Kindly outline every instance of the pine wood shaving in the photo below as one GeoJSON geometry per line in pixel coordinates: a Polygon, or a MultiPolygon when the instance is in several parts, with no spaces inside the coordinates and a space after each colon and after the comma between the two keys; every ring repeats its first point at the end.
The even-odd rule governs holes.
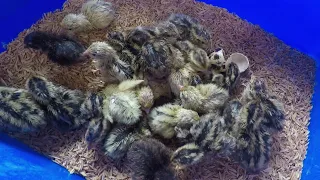
{"type": "MultiPolygon", "coordinates": [[[[117,8],[117,20],[108,30],[104,30],[92,32],[81,39],[87,46],[94,41],[103,40],[107,32],[114,30],[126,31],[139,25],[148,25],[166,19],[170,13],[175,12],[185,13],[198,19],[211,31],[213,38],[210,50],[220,47],[224,49],[227,57],[234,52],[239,52],[248,56],[253,74],[266,80],[271,91],[278,95],[284,103],[287,117],[284,131],[275,136],[270,167],[259,175],[248,175],[237,165],[229,161],[208,157],[206,161],[201,164],[178,173],[181,179],[221,179],[236,180],[246,179],[250,180],[263,179],[300,179],[301,171],[306,152],[308,141],[308,133],[309,113],[311,109],[311,99],[313,91],[315,71],[315,62],[309,57],[291,48],[275,37],[265,32],[259,27],[251,24],[230,13],[225,9],[212,6],[190,0],[155,0],[151,1],[139,0],[111,0],[117,8]]],[[[62,67],[49,61],[45,55],[39,52],[24,48],[23,39],[26,33],[36,30],[41,30],[55,32],[62,32],[58,24],[67,13],[77,13],[84,0],[70,0],[65,3],[63,10],[45,14],[41,20],[34,24],[31,28],[20,33],[14,41],[8,45],[8,50],[0,55],[0,82],[12,87],[23,87],[27,78],[33,75],[42,75],[52,81],[71,88],[77,88],[83,90],[95,90],[99,84],[97,75],[91,72],[92,67],[89,62],[70,67],[62,67]]],[[[119,170],[98,150],[87,150],[83,137],[84,131],[62,134],[53,130],[47,131],[28,136],[16,134],[13,135],[43,154],[50,157],[56,162],[64,166],[72,173],[80,173],[88,179],[129,179],[130,170],[125,167],[119,170]]]]}

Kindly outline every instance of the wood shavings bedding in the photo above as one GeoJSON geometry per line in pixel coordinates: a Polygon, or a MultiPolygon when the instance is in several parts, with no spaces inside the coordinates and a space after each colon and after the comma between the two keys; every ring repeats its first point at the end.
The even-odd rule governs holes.
{"type": "MultiPolygon", "coordinates": [[[[300,179],[301,172],[308,142],[308,131],[309,115],[311,108],[311,99],[313,91],[315,68],[315,62],[307,56],[291,48],[273,36],[265,32],[259,27],[251,24],[228,12],[224,9],[189,0],[156,0],[152,1],[138,0],[115,0],[111,1],[117,8],[117,20],[108,30],[104,30],[92,32],[82,39],[88,47],[92,42],[104,40],[106,33],[112,30],[126,31],[139,25],[150,25],[165,19],[173,12],[183,13],[200,20],[203,25],[207,27],[212,34],[211,50],[220,47],[224,49],[227,57],[234,52],[239,52],[248,56],[253,74],[264,79],[268,84],[271,91],[279,96],[280,100],[285,103],[286,121],[284,131],[275,136],[272,151],[272,159],[268,169],[257,175],[248,175],[237,165],[229,161],[216,159],[209,156],[205,162],[178,173],[182,179],[224,179],[228,180],[237,179],[300,179]]],[[[17,38],[8,45],[8,51],[0,54],[0,83],[15,87],[23,87],[27,78],[33,75],[43,75],[52,81],[71,88],[77,88],[83,90],[95,90],[98,86],[97,74],[92,74],[90,62],[69,67],[62,67],[49,61],[45,55],[33,50],[24,48],[23,39],[27,32],[38,30],[57,32],[61,31],[59,24],[63,17],[69,13],[77,13],[84,0],[68,0],[61,11],[57,11],[47,14],[29,29],[21,32],[17,38]]],[[[28,136],[16,134],[13,135],[43,154],[50,157],[56,162],[64,166],[71,172],[80,173],[88,179],[129,179],[130,170],[125,167],[119,170],[98,150],[88,151],[83,138],[84,131],[68,133],[63,134],[53,130],[47,131],[28,136]]]]}

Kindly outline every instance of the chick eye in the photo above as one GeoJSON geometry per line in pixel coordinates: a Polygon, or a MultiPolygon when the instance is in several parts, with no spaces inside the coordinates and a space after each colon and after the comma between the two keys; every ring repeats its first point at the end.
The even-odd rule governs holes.
{"type": "Polygon", "coordinates": [[[95,56],[98,54],[95,52],[93,52],[92,55],[95,56]]]}

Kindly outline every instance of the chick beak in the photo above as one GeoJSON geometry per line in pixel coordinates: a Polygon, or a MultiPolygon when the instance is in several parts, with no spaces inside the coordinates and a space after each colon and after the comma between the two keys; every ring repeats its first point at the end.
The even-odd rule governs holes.
{"type": "Polygon", "coordinates": [[[184,91],[185,89],[185,87],[181,85],[178,86],[180,87],[178,87],[180,91],[184,91]]]}
{"type": "Polygon", "coordinates": [[[150,108],[146,108],[145,111],[148,115],[150,111],[150,108]]]}
{"type": "Polygon", "coordinates": [[[82,55],[83,56],[89,58],[90,56],[90,52],[87,50],[83,52],[82,55]]]}

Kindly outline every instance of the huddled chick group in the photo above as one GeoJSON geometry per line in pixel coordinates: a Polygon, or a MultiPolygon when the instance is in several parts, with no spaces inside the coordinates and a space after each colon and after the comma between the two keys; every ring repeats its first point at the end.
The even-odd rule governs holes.
{"type": "MultiPolygon", "coordinates": [[[[86,125],[85,139],[89,149],[98,144],[103,144],[102,149],[108,157],[118,163],[126,161],[132,169],[134,179],[176,179],[176,169],[186,167],[200,162],[210,152],[217,156],[234,160],[249,172],[257,173],[265,168],[270,158],[273,133],[282,130],[284,125],[284,112],[282,104],[267,89],[266,85],[261,79],[253,77],[242,95],[241,100],[231,99],[229,94],[235,88],[240,77],[239,66],[235,63],[226,63],[222,48],[208,54],[211,35],[197,20],[184,14],[171,14],[168,19],[153,26],[138,26],[127,33],[117,32],[108,32],[106,41],[94,42],[86,49],[72,37],[52,34],[38,31],[28,34],[25,39],[25,46],[46,51],[50,59],[63,65],[81,62],[91,57],[96,68],[92,71],[100,71],[102,78],[107,84],[102,90],[96,93],[68,89],[39,76],[28,78],[25,89],[0,87],[0,130],[27,132],[36,131],[50,124],[64,131],[77,129],[86,125]],[[179,148],[172,150],[156,139],[152,138],[153,134],[161,138],[178,140],[179,148]]],[[[76,34],[94,29],[103,29],[108,27],[115,17],[115,11],[111,3],[100,0],[90,0],[83,4],[80,14],[69,14],[61,21],[61,26],[68,31],[76,34]]]]}

